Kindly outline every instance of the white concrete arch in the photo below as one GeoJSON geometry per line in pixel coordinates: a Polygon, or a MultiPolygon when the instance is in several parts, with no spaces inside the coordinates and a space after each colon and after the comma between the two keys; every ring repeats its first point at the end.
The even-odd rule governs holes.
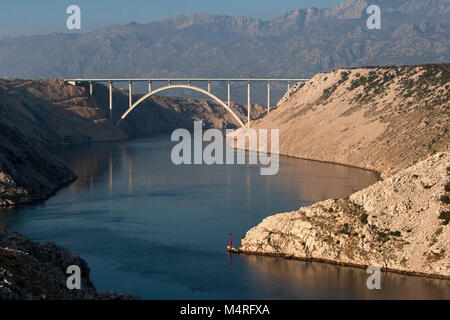
{"type": "Polygon", "coordinates": [[[216,96],[207,91],[197,87],[188,85],[174,84],[176,85],[170,85],[158,88],[143,96],[136,102],[122,115],[120,120],[118,121],[117,126],[127,117],[129,113],[141,103],[145,100],[151,96],[163,91],[171,89],[179,88],[188,89],[200,92],[208,96],[214,100],[226,109],[236,120],[242,128],[246,128],[246,127],[239,117],[222,101],[216,96]]]}

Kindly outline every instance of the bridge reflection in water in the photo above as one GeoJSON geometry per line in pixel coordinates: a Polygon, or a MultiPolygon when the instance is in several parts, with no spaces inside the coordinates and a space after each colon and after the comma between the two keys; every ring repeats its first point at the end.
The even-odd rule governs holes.
{"type": "Polygon", "coordinates": [[[106,142],[59,148],[55,149],[62,156],[69,167],[77,173],[78,179],[68,188],[74,192],[87,186],[94,192],[94,185],[99,181],[103,181],[102,175],[107,175],[108,189],[111,193],[116,192],[115,183],[119,180],[121,184],[126,173],[127,192],[133,193],[135,184],[140,188],[145,187],[149,189],[156,188],[162,184],[166,186],[178,186],[191,181],[201,183],[212,183],[216,181],[218,176],[223,176],[223,182],[226,199],[230,199],[234,185],[245,186],[245,205],[250,208],[252,194],[251,190],[253,186],[264,187],[264,194],[259,196],[261,200],[270,201],[271,195],[275,193],[282,198],[288,198],[285,193],[294,194],[300,199],[308,199],[304,204],[309,204],[330,198],[342,198],[377,181],[376,175],[361,169],[351,168],[344,166],[290,158],[282,157],[282,166],[278,175],[273,177],[261,177],[256,166],[232,166],[228,165],[198,166],[174,166],[170,160],[171,146],[175,143],[170,141],[170,136],[162,136],[156,138],[132,140],[121,142],[106,142]],[[145,152],[134,146],[141,145],[146,149],[152,143],[152,139],[164,144],[164,153],[159,153],[158,168],[148,165],[144,156],[145,152]],[[204,170],[204,174],[199,174],[199,170],[204,170]],[[177,174],[182,175],[181,179],[177,174]],[[240,167],[240,171],[235,170],[240,167]]]}

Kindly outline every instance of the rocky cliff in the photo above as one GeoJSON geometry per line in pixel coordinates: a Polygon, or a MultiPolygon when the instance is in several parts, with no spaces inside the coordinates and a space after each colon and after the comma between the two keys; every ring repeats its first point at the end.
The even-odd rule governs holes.
{"type": "Polygon", "coordinates": [[[397,67],[380,67],[336,70],[329,73],[318,74],[304,85],[297,85],[289,91],[270,115],[251,123],[253,128],[280,129],[280,153],[290,156],[351,165],[378,171],[385,178],[439,151],[446,151],[450,143],[450,125],[448,118],[450,111],[450,64],[397,67]]]}
{"type": "Polygon", "coordinates": [[[241,252],[274,255],[344,264],[363,266],[375,265],[388,270],[450,278],[450,261],[448,249],[450,245],[449,208],[450,197],[449,108],[450,70],[448,64],[404,67],[345,69],[326,74],[320,74],[304,85],[297,85],[283,98],[273,113],[253,123],[254,128],[280,129],[280,153],[297,157],[341,163],[380,171],[385,180],[352,195],[346,199],[327,200],[299,210],[270,217],[248,232],[242,240],[241,252]]]}
{"type": "Polygon", "coordinates": [[[0,80],[0,207],[11,206],[47,199],[60,187],[76,179],[76,175],[46,149],[50,145],[87,142],[98,140],[124,139],[126,135],[118,129],[114,128],[111,124],[102,120],[97,108],[89,107],[83,89],[62,85],[61,82],[49,80],[32,81],[18,80],[0,80]],[[83,112],[90,114],[89,119],[79,114],[83,112]]]}
{"type": "Polygon", "coordinates": [[[42,244],[30,240],[16,233],[0,231],[0,300],[7,299],[44,300],[42,299],[56,300],[127,299],[139,299],[139,296],[133,296],[127,293],[121,294],[110,292],[98,293],[90,280],[90,270],[86,262],[77,255],[64,248],[51,243],[42,244]],[[81,290],[68,290],[66,283],[69,276],[66,272],[69,266],[78,266],[81,271],[81,290]]]}
{"type": "Polygon", "coordinates": [[[248,232],[242,240],[242,251],[248,253],[264,254],[361,266],[377,266],[386,270],[393,270],[409,273],[439,276],[450,278],[450,206],[448,201],[450,194],[450,152],[437,154],[407,169],[403,170],[391,177],[353,195],[346,199],[324,201],[294,212],[280,214],[267,218],[259,225],[248,232]]]}
{"type": "Polygon", "coordinates": [[[73,181],[76,177],[74,173],[69,169],[58,159],[43,148],[35,144],[35,141],[26,136],[19,130],[6,125],[0,120],[0,207],[7,207],[46,199],[56,191],[60,187],[73,181]]]}

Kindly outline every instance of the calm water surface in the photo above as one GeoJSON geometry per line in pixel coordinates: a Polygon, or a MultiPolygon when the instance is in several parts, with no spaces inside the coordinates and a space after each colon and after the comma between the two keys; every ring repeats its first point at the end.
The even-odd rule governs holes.
{"type": "Polygon", "coordinates": [[[290,261],[278,258],[228,255],[225,251],[231,230],[236,247],[245,232],[271,214],[294,210],[324,199],[344,197],[375,182],[376,178],[372,173],[354,168],[281,157],[279,174],[271,177],[260,176],[259,166],[175,166],[170,162],[171,144],[169,135],[123,142],[101,143],[60,148],[54,150],[78,175],[79,179],[43,204],[14,210],[0,211],[0,228],[14,230],[40,242],[52,241],[71,249],[87,260],[91,269],[91,278],[98,289],[137,293],[147,299],[305,299],[440,298],[450,298],[449,282],[394,274],[383,274],[382,290],[375,292],[367,290],[365,270],[324,264],[290,261]]]}

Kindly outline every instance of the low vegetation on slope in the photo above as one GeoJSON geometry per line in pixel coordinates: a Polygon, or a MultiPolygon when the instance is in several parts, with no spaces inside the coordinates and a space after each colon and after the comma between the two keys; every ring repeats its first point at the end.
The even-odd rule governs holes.
{"type": "Polygon", "coordinates": [[[337,70],[331,73],[319,74],[303,86],[296,86],[281,100],[276,110],[268,116],[252,124],[255,128],[280,128],[280,154],[352,165],[380,171],[386,177],[419,161],[434,153],[447,150],[450,141],[449,126],[450,102],[450,64],[397,67],[378,67],[337,70]]]}
{"type": "Polygon", "coordinates": [[[267,218],[261,224],[249,231],[243,239],[241,250],[248,253],[267,254],[364,266],[375,266],[403,272],[449,277],[450,218],[449,214],[450,192],[449,114],[450,64],[400,67],[379,67],[337,70],[331,73],[318,75],[304,85],[297,85],[281,100],[277,109],[267,117],[253,123],[253,127],[280,129],[280,152],[287,155],[318,160],[335,162],[373,169],[381,172],[385,180],[352,195],[346,199],[324,201],[291,213],[284,213],[267,218]]]}

